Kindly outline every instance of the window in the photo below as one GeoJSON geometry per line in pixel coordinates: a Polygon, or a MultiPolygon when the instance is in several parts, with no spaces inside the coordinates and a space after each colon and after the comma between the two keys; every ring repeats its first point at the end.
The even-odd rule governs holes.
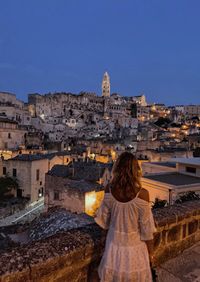
{"type": "Polygon", "coordinates": [[[38,182],[40,175],[40,170],[38,168],[36,171],[36,179],[38,182]]]}
{"type": "Polygon", "coordinates": [[[11,139],[11,133],[8,133],[8,139],[11,139]]]}
{"type": "Polygon", "coordinates": [[[186,172],[196,174],[196,168],[194,167],[186,167],[186,172]]]}
{"type": "Polygon", "coordinates": [[[6,172],[6,167],[3,167],[3,175],[7,175],[6,174],[7,170],[6,172]]]}
{"type": "Polygon", "coordinates": [[[17,177],[17,169],[13,168],[13,177],[17,177]]]}
{"type": "Polygon", "coordinates": [[[42,197],[42,192],[40,188],[38,191],[38,197],[42,197]]]}
{"type": "Polygon", "coordinates": [[[54,200],[59,200],[59,192],[58,191],[54,191],[54,200]]]}

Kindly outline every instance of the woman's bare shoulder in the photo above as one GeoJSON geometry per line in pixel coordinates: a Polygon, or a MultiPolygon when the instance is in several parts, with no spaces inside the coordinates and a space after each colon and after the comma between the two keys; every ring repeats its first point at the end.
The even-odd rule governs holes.
{"type": "Polygon", "coordinates": [[[142,188],[139,193],[138,195],[138,199],[139,198],[148,202],[150,201],[149,197],[149,193],[148,190],[147,190],[143,188],[142,188]]]}

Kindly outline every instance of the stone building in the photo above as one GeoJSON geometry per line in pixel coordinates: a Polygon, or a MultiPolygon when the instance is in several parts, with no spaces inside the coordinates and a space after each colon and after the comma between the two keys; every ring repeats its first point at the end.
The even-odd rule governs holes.
{"type": "Polygon", "coordinates": [[[110,178],[110,173],[111,165],[107,164],[98,163],[98,162],[89,161],[87,162],[73,162],[67,166],[59,165],[54,166],[46,175],[45,186],[45,209],[47,210],[52,207],[58,206],[74,212],[80,213],[85,212],[89,214],[93,213],[99,205],[104,195],[103,188],[108,182],[110,178]]]}
{"type": "Polygon", "coordinates": [[[40,130],[47,135],[50,141],[57,142],[64,140],[68,137],[74,137],[90,139],[100,136],[114,136],[133,135],[137,134],[136,119],[133,119],[130,113],[130,109],[129,100],[116,93],[110,95],[110,81],[108,73],[105,73],[102,84],[102,97],[98,96],[94,93],[81,92],[77,95],[70,93],[63,93],[65,92],[51,94],[51,93],[43,95],[37,94],[30,94],[28,98],[28,107],[32,117],[31,124],[38,130],[40,130]],[[114,124],[118,124],[118,129],[114,124]]]}
{"type": "MultiPolygon", "coordinates": [[[[157,172],[152,173],[153,171],[144,175],[141,180],[142,187],[148,190],[150,197],[150,201],[154,202],[156,198],[162,200],[166,200],[169,205],[174,204],[177,199],[182,195],[186,193],[191,191],[196,193],[200,195],[200,158],[181,158],[177,159],[172,159],[172,162],[176,163],[176,168],[174,168],[174,165],[167,163],[156,163],[157,168],[157,172]]],[[[142,165],[147,167],[147,163],[142,165]]]]}
{"type": "Polygon", "coordinates": [[[147,105],[146,98],[144,94],[143,94],[141,95],[140,95],[132,97],[132,100],[138,105],[143,106],[141,107],[146,107],[147,105]]]}
{"type": "Polygon", "coordinates": [[[187,137],[189,144],[188,143],[189,148],[195,149],[200,147],[200,134],[198,133],[194,133],[196,134],[191,134],[187,136],[187,137]]]}
{"type": "Polygon", "coordinates": [[[142,162],[142,172],[144,176],[147,174],[159,173],[164,172],[175,172],[176,170],[176,163],[174,162],[169,161],[167,162],[150,162],[146,161],[148,162],[142,162]]]}
{"type": "Polygon", "coordinates": [[[29,109],[32,117],[39,117],[43,120],[49,121],[48,117],[59,117],[74,118],[74,116],[78,115],[85,110],[89,110],[93,112],[95,111],[99,111],[103,112],[103,98],[98,96],[94,93],[90,93],[82,92],[77,95],[70,93],[66,93],[62,93],[46,94],[45,95],[35,94],[29,94],[28,99],[29,109]]]}
{"type": "Polygon", "coordinates": [[[46,180],[46,184],[48,188],[47,192],[45,193],[45,208],[58,207],[62,207],[71,212],[80,213],[86,213],[92,215],[98,207],[100,203],[103,198],[104,194],[103,186],[97,183],[93,183],[83,180],[76,180],[68,179],[61,177],[52,176],[47,175],[46,180]],[[48,192],[48,198],[46,194],[48,192]]]}
{"type": "Polygon", "coordinates": [[[45,178],[45,174],[56,164],[67,164],[71,161],[71,157],[66,154],[43,154],[45,155],[39,154],[35,155],[29,154],[22,154],[7,160],[3,160],[2,164],[3,168],[3,175],[7,175],[13,177],[17,179],[19,183],[19,188],[17,192],[17,197],[24,197],[29,198],[31,202],[37,201],[37,200],[44,195],[45,178]]]}
{"type": "Polygon", "coordinates": [[[188,106],[184,106],[184,113],[187,117],[191,118],[196,116],[199,117],[200,117],[200,105],[186,105],[188,106]]]}
{"type": "Polygon", "coordinates": [[[142,122],[146,121],[150,119],[150,108],[146,106],[138,105],[137,106],[137,119],[142,122]]]}
{"type": "Polygon", "coordinates": [[[16,98],[16,95],[8,92],[0,92],[0,104],[8,103],[10,105],[15,105],[19,107],[20,108],[22,108],[24,104],[24,103],[16,98]]]}
{"type": "Polygon", "coordinates": [[[16,121],[20,124],[26,125],[30,125],[31,123],[31,116],[29,112],[28,107],[24,102],[17,99],[15,94],[13,94],[5,92],[0,92],[0,116],[5,117],[6,117],[11,120],[16,121]]]}
{"type": "Polygon", "coordinates": [[[154,162],[164,162],[168,161],[172,158],[189,158],[193,156],[193,152],[189,150],[186,148],[167,147],[165,147],[161,148],[155,149],[148,149],[144,151],[137,152],[137,155],[140,156],[140,154],[143,158],[145,156],[149,161],[154,162]]]}
{"type": "Polygon", "coordinates": [[[26,145],[25,144],[25,135],[27,132],[27,130],[19,126],[17,122],[4,117],[5,118],[0,118],[0,150],[12,149],[16,149],[20,146],[26,145]]]}

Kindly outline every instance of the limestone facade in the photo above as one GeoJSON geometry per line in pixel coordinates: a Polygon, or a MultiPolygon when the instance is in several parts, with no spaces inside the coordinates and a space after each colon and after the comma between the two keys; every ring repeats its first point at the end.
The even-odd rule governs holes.
{"type": "Polygon", "coordinates": [[[45,174],[56,164],[68,164],[71,159],[71,157],[67,155],[60,156],[52,154],[40,155],[31,155],[25,154],[27,155],[19,155],[13,158],[7,160],[3,160],[2,165],[4,171],[4,175],[8,175],[8,176],[16,178],[19,182],[19,188],[17,192],[19,197],[25,197],[29,198],[31,202],[37,201],[41,197],[44,195],[45,179],[45,174]]]}
{"type": "Polygon", "coordinates": [[[0,92],[0,116],[5,117],[6,117],[11,120],[16,121],[20,124],[26,125],[30,125],[31,123],[31,116],[27,105],[22,101],[18,100],[14,94],[4,92],[0,92]]]}
{"type": "Polygon", "coordinates": [[[67,139],[68,137],[93,138],[100,136],[115,136],[116,133],[120,137],[124,135],[133,135],[137,134],[137,127],[138,123],[136,118],[132,118],[129,111],[129,102],[118,94],[113,94],[109,97],[99,97],[94,93],[81,93],[78,95],[74,95],[70,93],[57,93],[53,94],[48,94],[44,95],[34,94],[29,94],[29,107],[32,118],[32,125],[39,130],[47,134],[49,139],[52,141],[61,141],[67,139]]]}
{"type": "Polygon", "coordinates": [[[184,114],[190,118],[194,117],[195,116],[200,117],[200,105],[186,105],[188,106],[184,106],[184,114]]]}
{"type": "Polygon", "coordinates": [[[99,206],[102,199],[104,195],[103,188],[100,184],[94,183],[90,183],[86,181],[82,180],[74,180],[53,176],[46,174],[45,187],[45,209],[47,210],[53,207],[60,207],[70,211],[71,212],[92,214],[99,206]]]}
{"type": "Polygon", "coordinates": [[[25,135],[27,132],[27,130],[19,127],[17,122],[9,120],[10,119],[4,118],[0,118],[0,150],[15,149],[16,149],[25,144],[25,135]]]}

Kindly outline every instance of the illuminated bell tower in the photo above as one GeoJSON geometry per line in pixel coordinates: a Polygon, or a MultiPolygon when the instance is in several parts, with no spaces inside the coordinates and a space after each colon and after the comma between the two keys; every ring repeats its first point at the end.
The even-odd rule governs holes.
{"type": "Polygon", "coordinates": [[[109,76],[107,72],[105,72],[103,77],[102,86],[102,96],[105,97],[110,97],[110,80],[109,76]]]}

